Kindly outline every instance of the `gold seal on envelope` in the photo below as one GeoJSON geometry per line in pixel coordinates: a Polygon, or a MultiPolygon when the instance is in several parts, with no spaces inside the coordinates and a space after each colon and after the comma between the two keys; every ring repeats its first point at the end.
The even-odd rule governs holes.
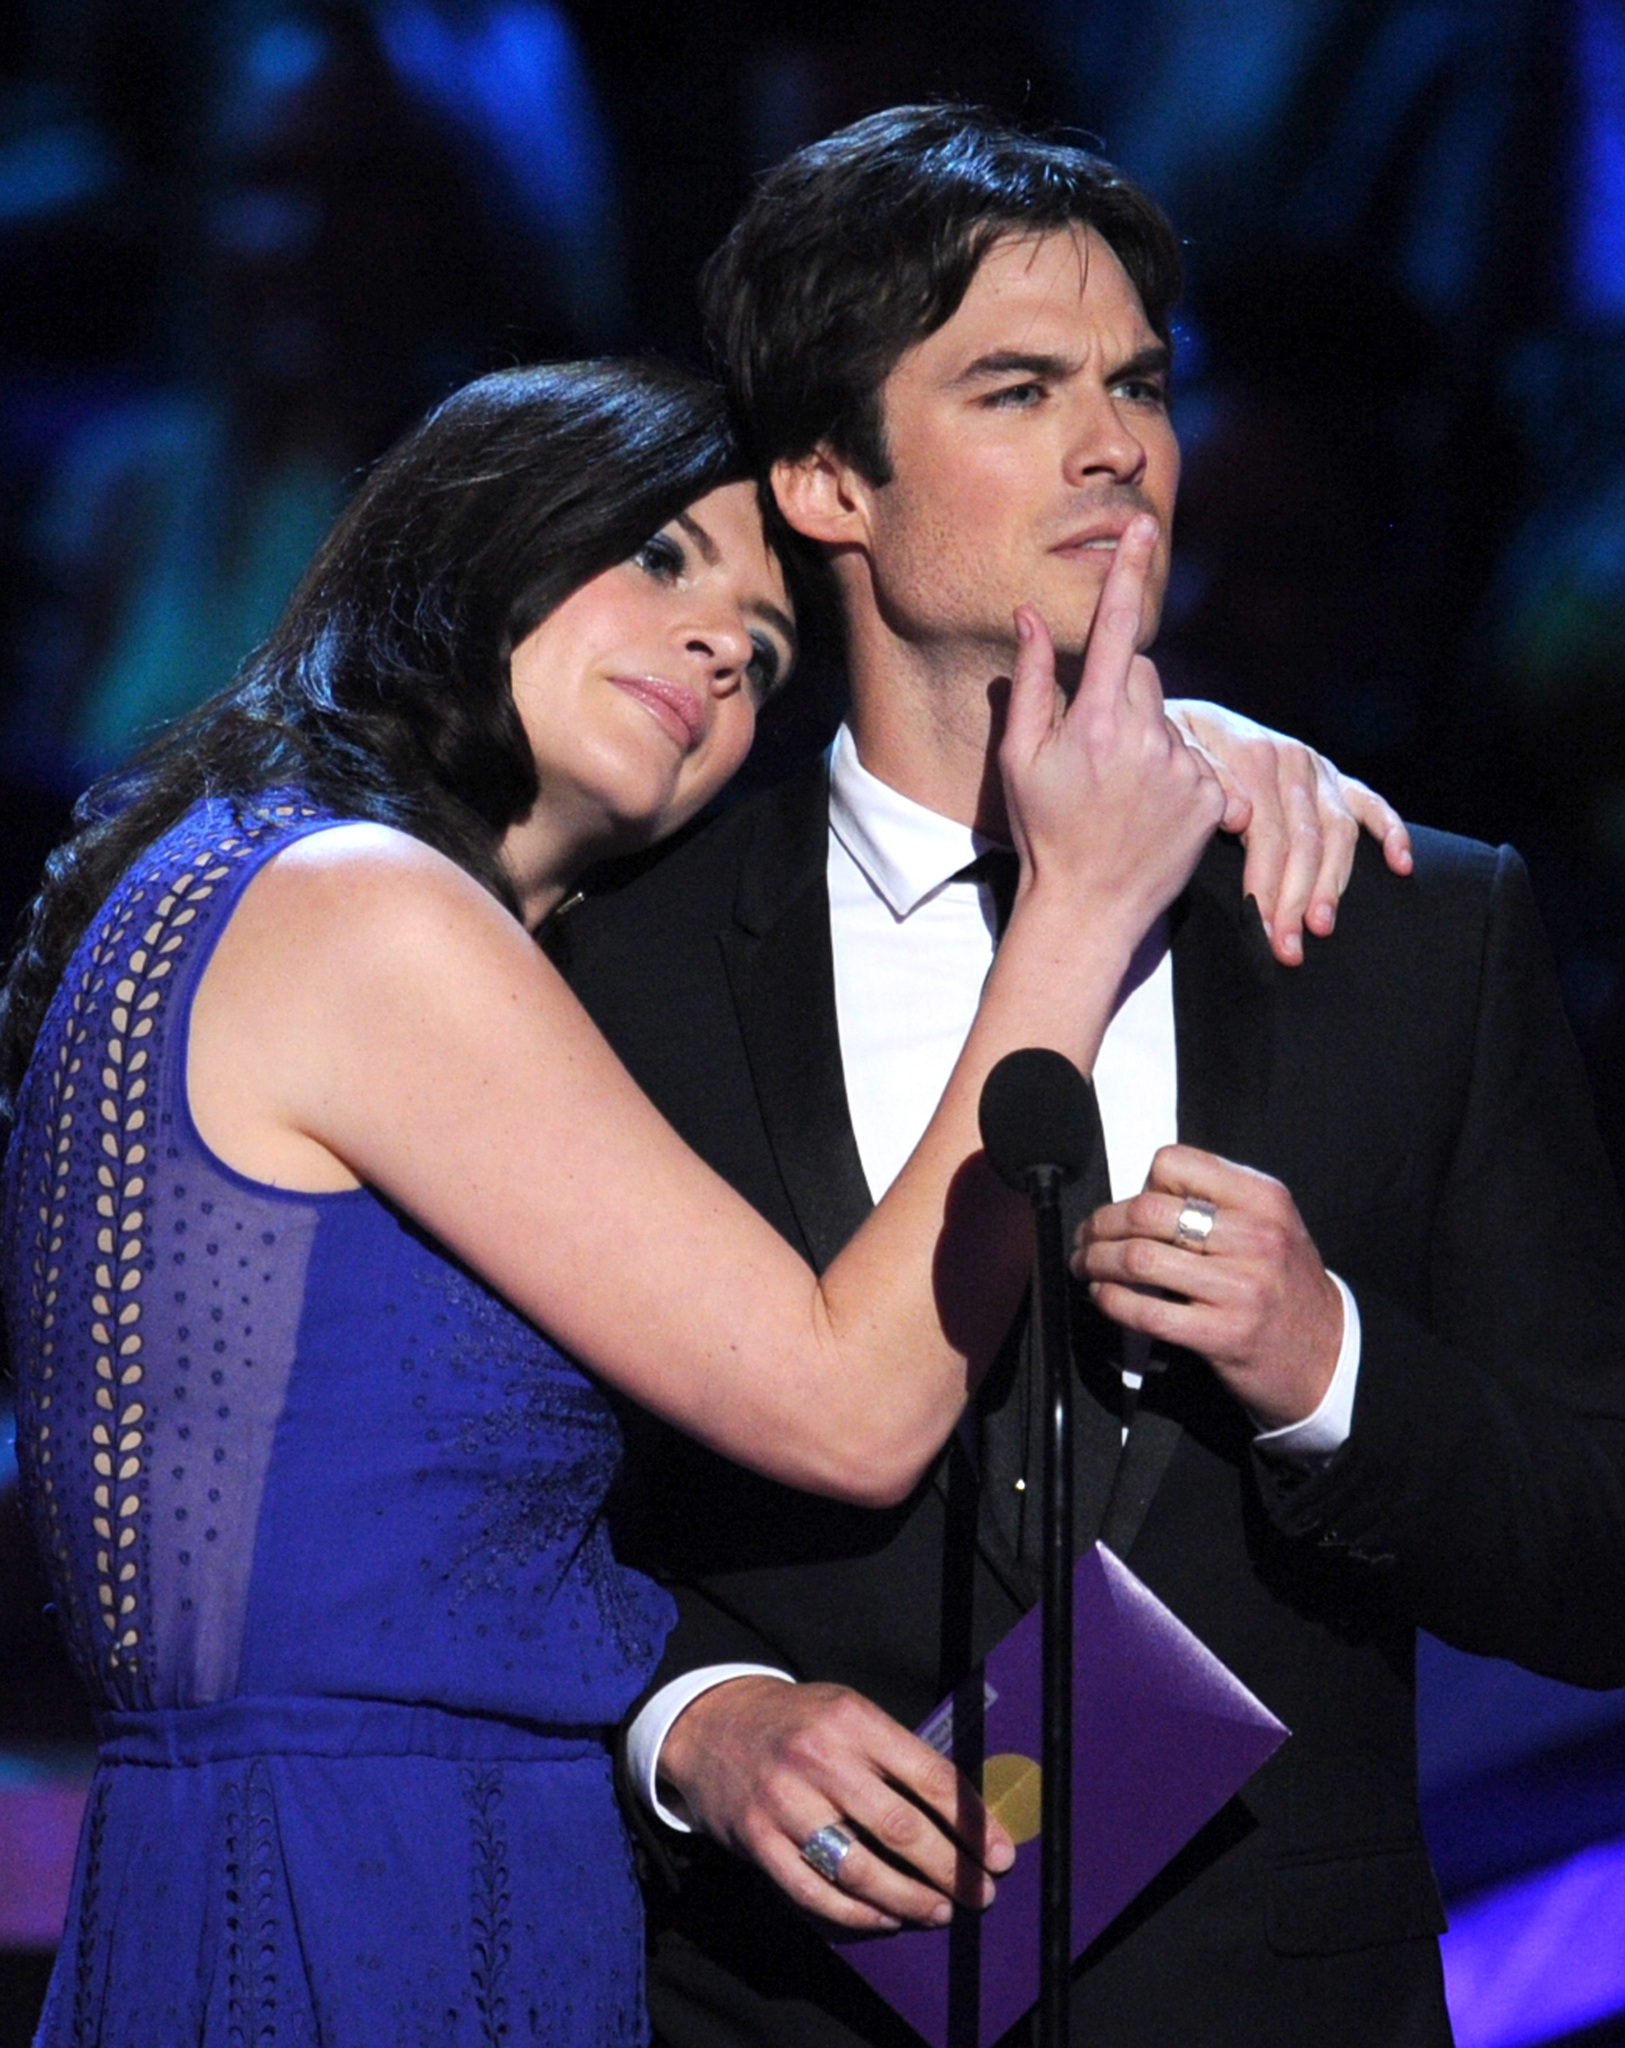
{"type": "Polygon", "coordinates": [[[1019,1845],[1037,1837],[1041,1830],[1041,1768],[1033,1758],[1017,1753],[1002,1753],[987,1758],[982,1771],[982,1793],[988,1808],[1006,1829],[1015,1843],[1019,1845]]]}

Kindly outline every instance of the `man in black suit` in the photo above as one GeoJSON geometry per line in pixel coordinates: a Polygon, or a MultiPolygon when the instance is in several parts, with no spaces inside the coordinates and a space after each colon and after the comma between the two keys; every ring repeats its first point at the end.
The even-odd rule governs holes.
{"type": "MultiPolygon", "coordinates": [[[[1242,895],[1240,852],[1218,840],[1132,975],[1097,1068],[1113,1188],[1079,1191],[1080,1265],[1114,1337],[1081,1290],[1080,1539],[1096,1530],[1292,1729],[1292,1739],[1085,1956],[1073,1992],[1075,2038],[1116,2048],[1449,2042],[1436,1941],[1443,1920],[1417,1818],[1412,1687],[1414,1627],[1586,1684],[1625,1683],[1625,1238],[1520,865],[1512,854],[1423,834],[1409,882],[1363,850],[1331,943],[1284,967],[1242,895]],[[1145,1386],[1119,1461],[1122,1381],[1145,1386]]],[[[1099,160],[944,109],[880,115],[790,161],[766,182],[707,281],[715,330],[789,525],[818,546],[836,583],[846,628],[853,714],[830,763],[730,815],[621,893],[579,911],[564,940],[577,989],[676,1128],[820,1266],[835,1253],[902,1159],[954,1051],[994,941],[993,886],[968,865],[1004,828],[990,746],[1018,603],[1033,603],[1054,632],[1063,686],[1085,650],[1107,564],[1145,512],[1159,522],[1142,604],[1142,646],[1156,629],[1179,460],[1165,393],[1178,248],[1153,204],[1099,160]]],[[[954,1810],[936,1759],[907,1732],[1033,1600],[1037,1565],[1025,1510],[1031,1379],[1019,1340],[934,1473],[901,1508],[881,1514],[803,1498],[636,1423],[619,1540],[680,1590],[682,1611],[653,1704],[634,1727],[628,1775],[688,1838],[651,1823],[652,2012],[668,2043],[897,2044],[912,2039],[785,1900],[851,1928],[939,1912],[985,1883],[902,1795],[954,1810]],[[800,1852],[831,1824],[857,1845],[820,1872],[800,1852]]],[[[990,1869],[1009,1860],[996,1829],[982,1840],[990,1869]]]]}

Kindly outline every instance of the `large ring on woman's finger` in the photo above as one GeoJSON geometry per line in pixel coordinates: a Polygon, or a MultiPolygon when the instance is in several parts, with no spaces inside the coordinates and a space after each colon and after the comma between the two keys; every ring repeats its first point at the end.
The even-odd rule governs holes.
{"type": "Polygon", "coordinates": [[[1216,1214],[1216,1203],[1189,1195],[1184,1201],[1175,1223],[1174,1241],[1187,1249],[1203,1251],[1211,1234],[1216,1214]]]}
{"type": "Polygon", "coordinates": [[[838,1825],[832,1823],[819,1828],[801,1846],[800,1852],[802,1859],[831,1884],[837,1883],[841,1867],[855,1845],[854,1838],[838,1825]]]}

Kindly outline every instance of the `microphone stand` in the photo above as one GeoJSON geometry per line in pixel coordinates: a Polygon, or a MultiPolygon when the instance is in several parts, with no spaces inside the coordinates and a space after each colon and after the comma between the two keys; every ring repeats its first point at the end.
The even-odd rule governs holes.
{"type": "Polygon", "coordinates": [[[1072,1539],[1072,1364],[1065,1255],[1059,1196],[1066,1175],[1055,1165],[1035,1165],[1025,1175],[1034,1212],[1035,1255],[1032,1303],[1046,1408],[1043,1479],[1042,1574],[1041,1866],[1039,2048],[1069,2048],[1071,1953],[1073,1646],[1074,1618],[1072,1539]]]}
{"type": "Polygon", "coordinates": [[[1074,1624],[1071,1331],[1060,1191],[1079,1177],[1102,1138],[1089,1081],[1063,1055],[1050,1049],[1029,1048],[1008,1054],[992,1068],[983,1087],[979,1121],[989,1163],[1006,1183],[1032,1202],[1035,1232],[1032,1313],[1046,1412],[1043,1470],[1040,1797],[1040,1989],[1037,2036],[1039,2048],[1069,2048],[1071,1941],[1074,1624]]]}

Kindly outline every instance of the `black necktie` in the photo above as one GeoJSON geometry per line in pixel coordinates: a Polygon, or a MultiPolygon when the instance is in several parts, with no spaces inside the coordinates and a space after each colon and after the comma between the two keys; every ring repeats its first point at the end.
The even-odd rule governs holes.
{"type": "Polygon", "coordinates": [[[1002,937],[1009,920],[1019,878],[1019,858],[1013,849],[997,846],[987,849],[955,874],[951,879],[973,881],[988,891],[994,915],[995,946],[1002,937]]]}

